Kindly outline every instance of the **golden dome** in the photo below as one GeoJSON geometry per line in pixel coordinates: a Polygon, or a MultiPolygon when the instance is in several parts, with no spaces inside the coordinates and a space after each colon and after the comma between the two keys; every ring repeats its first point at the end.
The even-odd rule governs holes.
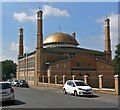
{"type": "Polygon", "coordinates": [[[73,36],[62,32],[58,32],[56,33],[55,33],[47,37],[43,42],[44,45],[51,44],[66,44],[78,46],[79,44],[73,36]]]}

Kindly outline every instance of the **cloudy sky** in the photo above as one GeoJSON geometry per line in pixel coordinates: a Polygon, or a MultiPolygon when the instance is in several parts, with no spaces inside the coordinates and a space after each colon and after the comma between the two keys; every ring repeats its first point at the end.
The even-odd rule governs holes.
{"type": "MultiPolygon", "coordinates": [[[[56,32],[59,32],[60,30],[69,34],[73,33],[71,32],[76,32],[76,38],[80,44],[79,47],[102,51],[104,51],[104,18],[109,17],[111,21],[110,23],[111,25],[111,37],[113,56],[114,58],[114,53],[115,47],[118,42],[118,11],[118,3],[116,2],[36,2],[24,2],[16,2],[13,0],[4,0],[4,2],[0,3],[0,5],[2,9],[2,11],[0,11],[0,16],[2,16],[2,18],[0,18],[0,24],[2,24],[2,31],[0,36],[2,36],[2,48],[2,56],[1,60],[10,59],[15,60],[13,61],[17,62],[18,46],[18,36],[19,28],[22,26],[24,29],[24,43],[25,49],[24,51],[28,53],[34,51],[36,46],[36,12],[40,6],[44,13],[44,26],[43,30],[44,38],[56,32]],[[13,1],[15,2],[6,2],[8,1],[13,1]]],[[[31,0],[26,0],[29,1],[33,1],[31,0]]]]}

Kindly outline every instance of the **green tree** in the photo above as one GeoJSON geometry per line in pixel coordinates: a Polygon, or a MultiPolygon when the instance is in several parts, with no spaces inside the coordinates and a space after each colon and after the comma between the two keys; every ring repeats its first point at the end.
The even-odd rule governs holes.
{"type": "Polygon", "coordinates": [[[116,46],[117,48],[115,52],[116,56],[115,54],[114,62],[115,70],[115,74],[116,74],[120,75],[120,44],[119,44],[116,46]]]}
{"type": "Polygon", "coordinates": [[[16,63],[15,63],[11,60],[7,60],[0,62],[0,63],[2,66],[2,79],[5,80],[9,79],[10,78],[16,77],[16,63]]]}

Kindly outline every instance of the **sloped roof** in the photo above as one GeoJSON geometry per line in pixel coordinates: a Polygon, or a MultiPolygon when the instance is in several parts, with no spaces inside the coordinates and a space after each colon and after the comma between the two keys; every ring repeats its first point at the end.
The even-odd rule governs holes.
{"type": "Polygon", "coordinates": [[[99,51],[95,50],[86,49],[82,48],[74,47],[76,48],[72,47],[53,47],[51,48],[45,48],[45,51],[49,53],[54,53],[52,54],[57,53],[72,53],[70,54],[74,53],[72,54],[79,53],[86,53],[100,55],[104,55],[104,52],[99,51]]]}

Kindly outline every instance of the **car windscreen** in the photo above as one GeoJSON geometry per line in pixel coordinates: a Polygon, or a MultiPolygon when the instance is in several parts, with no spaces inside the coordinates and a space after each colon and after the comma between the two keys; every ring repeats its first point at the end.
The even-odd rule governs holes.
{"type": "Polygon", "coordinates": [[[12,80],[8,80],[8,82],[12,82],[12,80]]]}
{"type": "Polygon", "coordinates": [[[76,82],[74,83],[78,86],[87,86],[89,85],[83,82],[76,82]]]}
{"type": "Polygon", "coordinates": [[[20,82],[24,82],[23,83],[27,81],[23,80],[20,80],[20,82]]]}
{"type": "Polygon", "coordinates": [[[11,88],[10,84],[8,83],[1,83],[0,85],[0,89],[6,89],[11,88]]]}

